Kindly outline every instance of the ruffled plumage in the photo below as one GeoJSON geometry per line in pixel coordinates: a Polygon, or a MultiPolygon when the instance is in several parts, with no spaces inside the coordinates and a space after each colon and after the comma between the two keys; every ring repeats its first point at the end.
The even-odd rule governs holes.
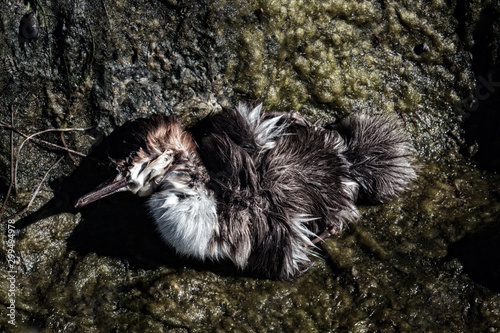
{"type": "Polygon", "coordinates": [[[207,117],[191,129],[192,136],[172,117],[155,116],[136,121],[136,149],[125,160],[116,162],[120,166],[118,180],[126,179],[129,190],[149,196],[148,204],[162,238],[182,254],[204,259],[231,259],[237,267],[263,277],[287,280],[299,276],[311,266],[310,256],[316,242],[340,232],[346,224],[357,219],[359,215],[355,203],[359,198],[375,202],[383,202],[403,192],[416,177],[417,168],[413,159],[413,148],[410,140],[395,117],[379,115],[353,115],[336,124],[326,126],[312,125],[296,114],[265,114],[261,105],[240,104],[236,109],[224,109],[219,113],[207,117]]]}

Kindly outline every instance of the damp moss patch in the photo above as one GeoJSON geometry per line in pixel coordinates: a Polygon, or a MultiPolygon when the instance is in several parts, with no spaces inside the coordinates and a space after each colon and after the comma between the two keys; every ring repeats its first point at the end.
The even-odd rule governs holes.
{"type": "MultiPolygon", "coordinates": [[[[473,31],[487,5],[470,4],[462,22],[456,18],[459,4],[439,1],[416,5],[390,1],[197,1],[142,2],[125,0],[112,3],[68,2],[34,3],[40,31],[38,42],[20,47],[18,42],[19,20],[29,10],[21,3],[0,6],[0,57],[5,60],[0,76],[0,119],[8,124],[13,110],[16,127],[29,135],[50,128],[93,128],[86,132],[45,133],[39,138],[85,152],[125,121],[155,113],[174,114],[190,124],[224,106],[262,96],[269,111],[300,110],[310,121],[333,121],[353,112],[396,113],[413,139],[421,166],[420,177],[408,193],[382,206],[361,206],[362,219],[348,226],[342,234],[321,244],[313,268],[293,283],[249,278],[222,264],[200,263],[179,257],[164,245],[146,216],[141,199],[120,194],[82,211],[73,209],[74,198],[106,178],[107,159],[98,163],[70,155],[51,172],[28,213],[17,219],[14,253],[16,321],[18,330],[85,332],[120,331],[128,332],[285,331],[435,331],[500,330],[499,295],[494,285],[476,274],[495,276],[494,253],[498,253],[499,176],[476,168],[468,154],[478,150],[464,141],[461,123],[463,114],[454,107],[475,92],[473,65],[464,44],[471,44],[473,31]],[[417,54],[414,47],[426,43],[429,51],[417,54]],[[466,35],[456,33],[464,23],[466,35]]],[[[8,201],[5,214],[13,214],[28,204],[33,190],[60,153],[27,142],[19,155],[18,190],[8,201]]],[[[0,326],[8,329],[9,279],[6,224],[0,236],[0,313],[0,326]]],[[[10,170],[10,132],[0,130],[0,163],[3,170],[10,170]]],[[[1,174],[0,190],[4,196],[9,184],[9,171],[1,174]]],[[[13,146],[18,147],[23,140],[16,135],[13,146]]]]}

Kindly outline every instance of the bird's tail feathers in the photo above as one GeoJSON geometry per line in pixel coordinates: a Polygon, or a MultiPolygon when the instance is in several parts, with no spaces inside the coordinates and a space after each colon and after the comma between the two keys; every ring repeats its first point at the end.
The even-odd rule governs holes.
{"type": "Polygon", "coordinates": [[[334,127],[345,140],[346,148],[345,155],[351,164],[350,171],[355,181],[360,185],[358,198],[372,202],[379,203],[388,200],[406,190],[411,182],[415,180],[419,168],[414,159],[414,148],[408,135],[404,132],[401,122],[395,116],[358,114],[349,116],[334,127]]]}

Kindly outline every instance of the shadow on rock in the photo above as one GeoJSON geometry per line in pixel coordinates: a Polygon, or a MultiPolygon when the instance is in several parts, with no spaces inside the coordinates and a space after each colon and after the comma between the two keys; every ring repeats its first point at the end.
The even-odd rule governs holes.
{"type": "MultiPolygon", "coordinates": [[[[473,97],[465,104],[469,103],[463,125],[467,146],[477,144],[478,150],[474,154],[474,159],[482,169],[495,172],[500,172],[500,159],[498,153],[500,146],[500,114],[497,109],[500,102],[500,42],[493,31],[500,31],[500,5],[489,4],[483,10],[472,35],[474,42],[471,53],[474,60],[473,67],[476,78],[476,87],[473,97]]],[[[458,7],[462,7],[462,13],[457,18],[465,17],[465,5],[460,1],[458,7]]],[[[465,25],[459,31],[462,35],[465,34],[465,25]]]]}
{"type": "Polygon", "coordinates": [[[462,263],[464,267],[464,271],[472,280],[494,292],[500,292],[500,219],[496,222],[490,224],[480,231],[476,233],[467,236],[450,246],[448,258],[458,258],[462,263]]]}

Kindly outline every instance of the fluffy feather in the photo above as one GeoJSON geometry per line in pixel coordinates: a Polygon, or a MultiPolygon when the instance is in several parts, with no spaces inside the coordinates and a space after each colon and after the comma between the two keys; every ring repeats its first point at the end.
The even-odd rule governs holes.
{"type": "Polygon", "coordinates": [[[185,177],[188,181],[182,179],[182,175],[174,173],[168,175],[161,185],[157,192],[152,195],[148,201],[149,210],[157,225],[158,230],[165,241],[176,249],[181,254],[191,256],[200,259],[204,259],[208,257],[218,258],[221,255],[217,252],[210,252],[209,247],[209,243],[212,237],[211,231],[217,222],[216,205],[215,201],[205,189],[198,189],[190,187],[190,176],[185,177]]]}
{"type": "MultiPolygon", "coordinates": [[[[350,164],[343,155],[346,148],[343,138],[336,132],[317,127],[289,126],[285,135],[275,135],[272,148],[248,149],[236,143],[226,132],[233,133],[232,124],[227,122],[223,130],[215,131],[200,139],[200,152],[203,160],[211,172],[210,176],[217,189],[219,224],[220,233],[215,235],[215,240],[222,242],[226,239],[231,239],[228,256],[239,259],[236,265],[248,268],[262,276],[289,279],[298,275],[309,267],[310,263],[307,254],[311,245],[311,234],[319,234],[328,229],[331,234],[339,232],[345,223],[358,217],[358,212],[354,204],[357,197],[358,186],[350,176],[349,170],[350,164]],[[299,219],[305,216],[311,219],[299,219]]],[[[237,119],[233,122],[243,137],[259,140],[250,120],[246,126],[240,126],[246,119],[237,119]]],[[[223,128],[217,123],[227,120],[227,114],[212,117],[212,129],[223,128]]],[[[232,117],[243,117],[242,113],[233,113],[232,117]]]]}
{"type": "Polygon", "coordinates": [[[354,115],[326,128],[310,124],[298,114],[264,114],[261,105],[240,104],[236,109],[225,109],[204,119],[192,129],[193,137],[172,117],[155,116],[130,123],[133,135],[126,144],[130,146],[128,156],[115,161],[119,174],[113,183],[87,196],[76,204],[80,206],[116,191],[123,184],[131,191],[140,195],[150,195],[148,206],[163,239],[180,253],[202,259],[231,259],[237,267],[260,276],[285,280],[294,278],[306,271],[311,264],[310,256],[316,242],[340,232],[346,224],[358,218],[359,214],[355,204],[359,197],[377,202],[387,200],[405,190],[416,177],[417,168],[412,158],[413,150],[411,142],[394,116],[354,115]]]}
{"type": "Polygon", "coordinates": [[[360,185],[360,198],[373,202],[381,203],[401,193],[407,189],[408,184],[416,179],[418,169],[414,161],[414,151],[412,143],[408,136],[403,130],[400,122],[394,115],[373,115],[359,114],[349,116],[333,128],[344,138],[346,149],[344,154],[351,164],[350,172],[355,181],[360,185]]]}

